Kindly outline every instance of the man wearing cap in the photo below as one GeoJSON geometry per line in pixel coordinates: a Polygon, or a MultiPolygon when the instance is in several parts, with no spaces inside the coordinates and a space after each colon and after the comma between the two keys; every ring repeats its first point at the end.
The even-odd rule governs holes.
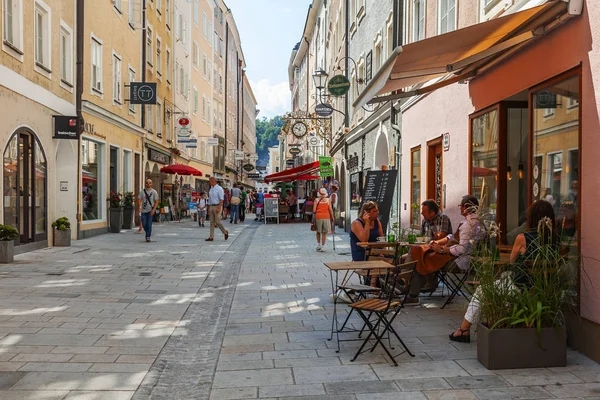
{"type": "Polygon", "coordinates": [[[485,237],[485,226],[479,221],[478,208],[478,199],[473,196],[464,195],[459,205],[460,211],[465,218],[460,224],[456,232],[440,239],[432,240],[428,245],[415,246],[411,247],[411,257],[413,261],[418,261],[415,272],[410,285],[409,295],[406,300],[406,304],[419,304],[418,296],[425,282],[426,276],[440,269],[454,259],[456,266],[464,270],[468,269],[471,254],[478,241],[485,237]]]}

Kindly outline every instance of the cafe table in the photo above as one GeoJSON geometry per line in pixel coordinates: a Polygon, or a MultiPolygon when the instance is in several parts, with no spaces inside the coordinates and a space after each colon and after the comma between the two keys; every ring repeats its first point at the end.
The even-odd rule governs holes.
{"type": "Polygon", "coordinates": [[[396,267],[395,266],[384,261],[376,260],[377,261],[345,262],[324,262],[325,267],[329,269],[334,304],[333,309],[331,333],[330,340],[332,340],[335,332],[338,344],[338,348],[336,352],[340,352],[340,342],[339,335],[340,331],[337,316],[337,304],[338,300],[337,291],[339,284],[339,271],[345,271],[347,276],[348,271],[354,271],[359,270],[366,271],[367,273],[384,270],[387,271],[396,267]]]}

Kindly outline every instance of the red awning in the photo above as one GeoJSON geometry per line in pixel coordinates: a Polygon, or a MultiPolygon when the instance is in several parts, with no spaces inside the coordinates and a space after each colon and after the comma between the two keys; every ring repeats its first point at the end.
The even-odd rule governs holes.
{"type": "Polygon", "coordinates": [[[319,170],[320,163],[316,160],[315,162],[290,169],[266,176],[264,180],[266,183],[279,182],[283,182],[297,180],[301,176],[311,175],[319,170]]]}
{"type": "Polygon", "coordinates": [[[170,165],[161,168],[160,171],[161,172],[169,174],[190,175],[200,176],[204,175],[200,171],[190,166],[186,165],[178,164],[170,165]]]}

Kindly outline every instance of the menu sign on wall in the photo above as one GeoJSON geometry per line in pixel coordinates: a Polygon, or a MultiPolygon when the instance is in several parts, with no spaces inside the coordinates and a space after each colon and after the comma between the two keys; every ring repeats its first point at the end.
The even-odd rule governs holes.
{"type": "Polygon", "coordinates": [[[363,202],[369,201],[373,201],[377,203],[379,208],[379,214],[384,233],[386,231],[389,220],[390,214],[397,178],[398,170],[387,170],[385,171],[368,171],[365,181],[363,194],[363,202]]]}

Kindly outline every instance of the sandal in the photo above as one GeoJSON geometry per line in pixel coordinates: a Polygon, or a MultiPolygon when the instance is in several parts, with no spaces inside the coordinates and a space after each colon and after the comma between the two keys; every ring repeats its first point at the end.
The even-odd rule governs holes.
{"type": "Polygon", "coordinates": [[[470,343],[470,335],[469,330],[463,330],[459,328],[458,331],[462,332],[459,336],[455,336],[456,331],[449,334],[449,337],[451,341],[466,343],[470,343]],[[467,333],[467,335],[464,334],[467,333]]]}

